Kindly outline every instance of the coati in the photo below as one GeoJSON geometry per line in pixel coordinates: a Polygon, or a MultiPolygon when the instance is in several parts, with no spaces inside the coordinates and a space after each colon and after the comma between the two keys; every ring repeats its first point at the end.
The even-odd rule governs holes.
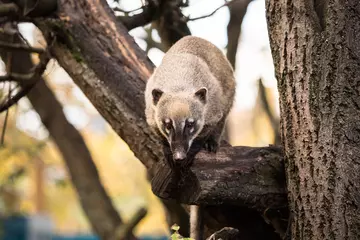
{"type": "Polygon", "coordinates": [[[235,92],[235,81],[232,67],[224,55],[216,46],[204,39],[192,36],[186,36],[175,43],[168,51],[163,58],[162,62],[156,69],[146,84],[145,97],[146,108],[145,110],[147,122],[151,128],[167,142],[171,150],[172,156],[174,162],[181,162],[185,160],[194,140],[202,140],[206,149],[211,152],[216,152],[219,145],[220,138],[222,134],[226,118],[233,104],[235,92]]]}
{"type": "MultiPolygon", "coordinates": [[[[233,104],[235,92],[235,81],[232,67],[221,51],[213,44],[203,39],[192,36],[186,36],[175,43],[164,56],[160,65],[156,69],[146,84],[145,97],[146,108],[145,110],[147,123],[164,141],[165,151],[170,152],[172,159],[167,159],[170,166],[174,167],[175,163],[181,163],[190,164],[192,160],[188,155],[192,145],[203,145],[209,152],[216,152],[218,147],[225,123],[226,118],[233,104]]],[[[202,239],[202,206],[191,205],[190,210],[190,237],[196,240],[202,239]]]]}

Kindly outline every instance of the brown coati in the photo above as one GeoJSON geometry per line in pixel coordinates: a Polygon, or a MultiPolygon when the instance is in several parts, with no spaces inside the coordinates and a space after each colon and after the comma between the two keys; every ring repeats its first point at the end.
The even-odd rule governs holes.
{"type": "MultiPolygon", "coordinates": [[[[216,152],[219,144],[227,116],[233,104],[236,86],[232,67],[221,51],[213,44],[203,39],[192,36],[187,36],[175,43],[165,55],[160,65],[154,72],[148,81],[145,89],[146,114],[147,122],[150,126],[163,140],[166,159],[172,169],[177,162],[181,165],[190,165],[195,153],[204,146],[209,152],[216,152]]],[[[193,205],[190,209],[190,237],[198,240],[202,239],[202,207],[193,205]]]]}
{"type": "Polygon", "coordinates": [[[159,67],[157,67],[147,83],[145,92],[146,112],[147,121],[151,128],[158,134],[165,139],[169,146],[173,157],[173,161],[177,162],[181,162],[185,160],[194,140],[203,140],[205,148],[212,152],[216,152],[225,123],[226,118],[233,104],[235,92],[235,81],[232,67],[221,51],[213,44],[203,39],[192,36],[188,36],[181,39],[173,45],[165,55],[159,67]]]}

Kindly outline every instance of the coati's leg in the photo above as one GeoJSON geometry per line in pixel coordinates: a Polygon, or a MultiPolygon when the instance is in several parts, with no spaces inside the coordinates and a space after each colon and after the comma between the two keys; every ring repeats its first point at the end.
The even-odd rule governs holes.
{"type": "Polygon", "coordinates": [[[204,147],[207,151],[216,153],[219,146],[225,123],[226,118],[224,116],[218,123],[213,131],[211,132],[209,136],[205,142],[204,147]]]}
{"type": "Polygon", "coordinates": [[[190,238],[191,238],[195,240],[202,240],[203,238],[203,226],[204,228],[203,219],[203,209],[201,206],[197,205],[190,205],[190,238]]]}

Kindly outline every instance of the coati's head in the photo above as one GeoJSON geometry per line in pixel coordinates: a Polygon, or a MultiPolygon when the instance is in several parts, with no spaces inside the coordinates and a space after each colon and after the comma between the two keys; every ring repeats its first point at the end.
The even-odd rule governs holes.
{"type": "Polygon", "coordinates": [[[161,133],[167,140],[171,148],[174,160],[177,161],[185,160],[188,152],[194,140],[202,130],[204,125],[204,120],[205,106],[207,102],[207,89],[204,87],[197,90],[192,93],[188,93],[168,94],[159,89],[153,89],[152,92],[153,104],[155,112],[155,120],[158,128],[161,133]]]}

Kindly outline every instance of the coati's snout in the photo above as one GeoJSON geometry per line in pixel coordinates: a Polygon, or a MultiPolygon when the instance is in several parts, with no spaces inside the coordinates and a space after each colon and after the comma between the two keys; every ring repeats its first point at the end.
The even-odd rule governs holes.
{"type": "Polygon", "coordinates": [[[193,140],[195,136],[193,134],[195,130],[195,120],[192,118],[178,120],[167,118],[164,121],[164,129],[167,136],[166,136],[170,146],[174,161],[182,161],[186,159],[189,150],[191,146],[193,140]]]}
{"type": "Polygon", "coordinates": [[[173,157],[174,161],[182,161],[186,159],[188,150],[188,145],[186,141],[180,141],[178,142],[174,142],[170,143],[171,146],[171,150],[173,154],[173,157]]]}
{"type": "MultiPolygon", "coordinates": [[[[173,160],[176,161],[182,161],[186,159],[188,151],[191,146],[192,141],[192,137],[190,132],[188,128],[190,124],[193,125],[193,119],[187,120],[185,120],[185,124],[180,123],[176,123],[176,122],[170,119],[167,119],[167,121],[174,122],[171,127],[168,131],[169,135],[168,139],[173,155],[173,160]],[[183,130],[182,130],[181,125],[185,125],[183,130]],[[172,126],[176,126],[173,128],[172,126]]],[[[192,128],[192,126],[189,127],[192,128]]]]}

